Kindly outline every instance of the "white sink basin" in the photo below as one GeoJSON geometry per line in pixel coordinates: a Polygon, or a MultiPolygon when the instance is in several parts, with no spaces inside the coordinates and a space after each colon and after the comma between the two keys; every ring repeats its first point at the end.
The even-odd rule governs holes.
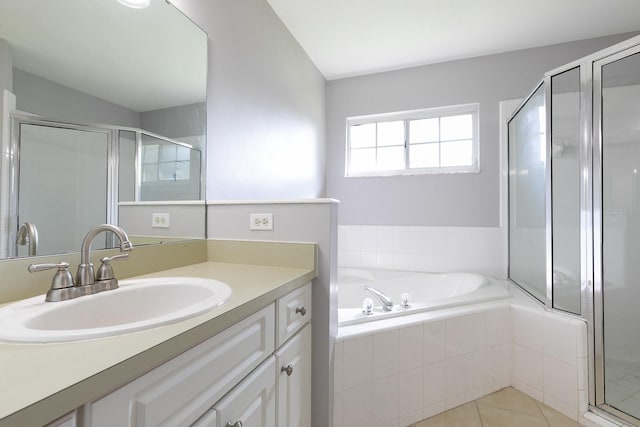
{"type": "Polygon", "coordinates": [[[228,285],[219,281],[201,278],[179,277],[120,280],[118,289],[59,302],[45,302],[42,295],[17,302],[0,309],[0,340],[26,342],[56,342],[82,340],[115,335],[147,329],[180,321],[205,313],[223,304],[230,299],[232,292],[228,285]]]}

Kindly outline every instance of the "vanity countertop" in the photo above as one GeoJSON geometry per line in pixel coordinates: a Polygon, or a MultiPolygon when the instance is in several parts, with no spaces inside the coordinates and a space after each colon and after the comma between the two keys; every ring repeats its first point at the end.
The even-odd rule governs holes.
{"type": "Polygon", "coordinates": [[[291,291],[311,281],[316,275],[315,269],[218,262],[203,262],[144,275],[139,277],[166,277],[175,276],[206,277],[226,282],[234,292],[228,303],[208,313],[176,323],[147,330],[110,337],[75,342],[38,344],[0,342],[0,426],[44,425],[84,404],[112,391],[151,369],[211,337],[291,291]]]}

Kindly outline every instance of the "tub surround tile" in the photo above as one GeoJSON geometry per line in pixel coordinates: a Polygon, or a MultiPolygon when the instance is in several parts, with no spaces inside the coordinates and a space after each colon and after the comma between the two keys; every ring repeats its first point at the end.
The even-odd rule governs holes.
{"type": "Polygon", "coordinates": [[[485,326],[486,313],[477,313],[465,317],[466,319],[466,351],[471,352],[487,347],[487,341],[485,335],[486,331],[485,326]]]}
{"type": "Polygon", "coordinates": [[[467,402],[466,397],[466,393],[460,393],[462,394],[455,395],[451,397],[447,397],[445,400],[445,409],[448,410],[459,406],[462,405],[467,402]]]}
{"type": "Polygon", "coordinates": [[[465,317],[457,317],[446,320],[446,355],[448,358],[462,355],[466,353],[467,327],[467,321],[465,317]]]}
{"type": "Polygon", "coordinates": [[[448,358],[445,362],[445,397],[450,398],[466,393],[467,377],[466,355],[456,356],[458,357],[448,358]]]}
{"type": "Polygon", "coordinates": [[[518,345],[526,347],[536,352],[541,353],[543,350],[542,329],[543,319],[542,312],[519,308],[512,311],[512,316],[514,336],[514,343],[518,345]]]}
{"type": "Polygon", "coordinates": [[[444,400],[442,401],[434,404],[427,407],[423,408],[423,419],[426,419],[441,413],[445,411],[445,404],[444,400]]]}
{"type": "Polygon", "coordinates": [[[376,380],[373,383],[373,397],[374,395],[373,408],[374,418],[376,423],[381,423],[391,421],[397,418],[399,414],[399,377],[395,375],[376,380]]]}
{"type": "Polygon", "coordinates": [[[425,365],[440,361],[445,360],[446,356],[446,344],[447,340],[446,329],[446,321],[442,320],[441,321],[427,322],[423,324],[423,359],[425,365]]]}
{"type": "Polygon", "coordinates": [[[578,356],[578,329],[575,324],[570,323],[570,319],[563,321],[559,320],[557,315],[553,313],[544,313],[542,317],[543,319],[542,325],[543,331],[543,343],[542,352],[547,355],[570,365],[575,366],[576,360],[576,356],[578,356]]]}
{"type": "Polygon", "coordinates": [[[343,392],[343,426],[371,426],[375,425],[374,413],[373,409],[374,403],[374,392],[371,384],[366,384],[354,387],[343,392]]]}
{"type": "MultiPolygon", "coordinates": [[[[425,418],[485,396],[510,385],[537,401],[543,402],[557,412],[577,421],[587,410],[587,358],[578,356],[585,351],[586,325],[580,320],[562,313],[548,312],[532,303],[520,303],[516,295],[515,302],[489,304],[407,316],[376,322],[383,329],[372,333],[370,324],[342,327],[337,341],[344,347],[336,350],[336,358],[343,351],[342,407],[344,425],[350,425],[347,420],[360,420],[362,416],[347,414],[357,408],[347,405],[352,400],[359,403],[352,395],[354,389],[365,387],[375,391],[378,400],[375,405],[382,419],[376,417],[376,422],[399,422],[404,416],[420,414],[425,418]],[[390,389],[397,397],[386,394],[390,389]]],[[[486,417],[490,421],[504,408],[487,411],[486,417]]],[[[529,423],[526,410],[517,422],[529,423]]]]}
{"type": "Polygon", "coordinates": [[[402,416],[419,413],[419,417],[412,422],[418,421],[422,419],[422,411],[424,399],[423,396],[423,368],[420,367],[415,369],[404,372],[398,375],[398,396],[399,400],[398,405],[398,413],[402,416]]]}
{"type": "Polygon", "coordinates": [[[398,374],[399,370],[399,333],[397,328],[389,331],[378,333],[373,335],[373,376],[374,380],[398,374]]]}
{"type": "Polygon", "coordinates": [[[430,407],[439,403],[444,405],[446,380],[445,372],[446,366],[445,362],[438,362],[433,364],[424,366],[423,371],[423,402],[424,408],[430,407]]]}
{"type": "Polygon", "coordinates": [[[577,409],[578,405],[578,396],[577,398],[578,389],[577,370],[575,366],[570,365],[545,355],[544,358],[544,388],[543,390],[545,398],[550,397],[565,403],[569,406],[577,409]]]}
{"type": "Polygon", "coordinates": [[[514,344],[514,386],[538,400],[542,400],[543,386],[543,355],[527,347],[522,346],[518,344],[514,344]]]}
{"type": "Polygon", "coordinates": [[[339,267],[354,267],[396,269],[431,272],[446,272],[463,271],[474,272],[498,278],[506,278],[507,268],[507,245],[506,230],[496,227],[452,227],[340,225],[338,229],[338,239],[339,267]]]}
{"type": "Polygon", "coordinates": [[[356,386],[370,383],[373,379],[373,340],[372,336],[365,336],[344,342],[344,373],[343,386],[345,391],[356,386]]]}
{"type": "Polygon", "coordinates": [[[424,329],[422,325],[416,325],[418,326],[403,327],[398,330],[399,367],[399,371],[402,372],[416,368],[422,367],[424,356],[423,339],[424,341],[424,329]]]}
{"type": "Polygon", "coordinates": [[[399,417],[398,422],[398,426],[400,427],[404,427],[420,421],[425,418],[424,417],[423,410],[421,409],[414,412],[399,417]]]}

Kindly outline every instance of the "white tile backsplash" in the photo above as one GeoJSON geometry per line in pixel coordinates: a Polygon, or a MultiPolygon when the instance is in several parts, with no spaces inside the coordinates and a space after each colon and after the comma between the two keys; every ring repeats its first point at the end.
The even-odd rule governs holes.
{"type": "Polygon", "coordinates": [[[457,271],[474,272],[497,278],[506,278],[507,270],[507,236],[504,228],[458,227],[394,226],[344,225],[338,227],[338,266],[361,268],[372,268],[432,272],[452,272],[457,271]]]}

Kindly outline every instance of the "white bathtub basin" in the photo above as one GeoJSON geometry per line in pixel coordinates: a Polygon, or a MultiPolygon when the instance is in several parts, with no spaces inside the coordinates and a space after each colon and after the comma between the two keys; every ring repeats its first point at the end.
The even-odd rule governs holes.
{"type": "Polygon", "coordinates": [[[20,301],[0,309],[0,340],[27,342],[56,342],[82,340],[115,335],[147,329],[173,323],[205,313],[225,303],[231,297],[232,291],[225,283],[210,279],[181,277],[121,280],[118,289],[59,302],[44,302],[44,296],[39,296],[20,301]]]}

